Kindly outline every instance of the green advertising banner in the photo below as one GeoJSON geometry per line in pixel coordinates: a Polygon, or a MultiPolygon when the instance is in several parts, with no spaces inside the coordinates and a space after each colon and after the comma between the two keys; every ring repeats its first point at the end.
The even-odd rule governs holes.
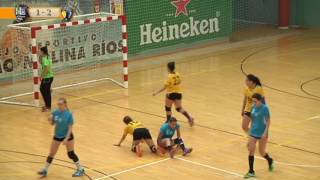
{"type": "Polygon", "coordinates": [[[230,36],[232,29],[232,0],[126,0],[126,13],[128,20],[128,30],[129,36],[128,45],[130,54],[135,54],[143,51],[175,45],[182,43],[192,43],[197,41],[221,38],[230,36]]]}

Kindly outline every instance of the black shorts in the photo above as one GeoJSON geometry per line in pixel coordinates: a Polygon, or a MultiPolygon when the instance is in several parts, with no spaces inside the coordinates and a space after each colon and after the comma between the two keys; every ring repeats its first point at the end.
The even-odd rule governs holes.
{"type": "Polygon", "coordinates": [[[169,93],[168,95],[167,93],[167,98],[174,101],[177,100],[181,100],[182,98],[182,94],[180,93],[169,93]]]}
{"type": "Polygon", "coordinates": [[[252,137],[259,140],[260,138],[261,140],[261,137],[257,137],[252,135],[249,135],[252,137]]]}
{"type": "Polygon", "coordinates": [[[133,134],[133,138],[134,142],[136,140],[148,139],[152,139],[151,135],[148,129],[146,128],[138,128],[134,130],[133,134]]]}
{"type": "MultiPolygon", "coordinates": [[[[62,138],[59,138],[54,136],[53,139],[57,141],[62,142],[65,138],[66,137],[62,138]]],[[[70,141],[74,139],[73,133],[71,133],[69,138],[68,141],[70,141]]]]}
{"type": "Polygon", "coordinates": [[[251,112],[249,112],[245,111],[244,114],[245,115],[249,117],[251,117],[251,112]]]}

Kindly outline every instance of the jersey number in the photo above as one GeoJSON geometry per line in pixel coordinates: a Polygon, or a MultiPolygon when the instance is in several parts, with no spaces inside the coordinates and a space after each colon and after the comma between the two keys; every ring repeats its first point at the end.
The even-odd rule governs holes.
{"type": "Polygon", "coordinates": [[[173,76],[174,85],[179,85],[181,82],[180,77],[178,76],[174,77],[173,76]]]}

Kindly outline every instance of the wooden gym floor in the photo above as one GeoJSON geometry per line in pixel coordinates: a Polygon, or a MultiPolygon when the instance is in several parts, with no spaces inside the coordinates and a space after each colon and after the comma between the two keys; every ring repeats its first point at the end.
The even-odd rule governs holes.
{"type": "MultiPolygon", "coordinates": [[[[245,73],[253,73],[259,76],[265,86],[266,98],[272,113],[270,139],[267,152],[277,161],[274,173],[268,173],[266,163],[258,154],[255,163],[257,178],[274,180],[285,179],[320,179],[320,39],[319,30],[304,30],[297,33],[244,41],[237,43],[212,45],[182,52],[133,61],[131,65],[129,90],[122,89],[110,83],[105,82],[79,87],[54,91],[54,98],[66,97],[76,118],[74,130],[76,141],[76,151],[86,168],[87,176],[78,179],[109,179],[124,180],[153,179],[157,180],[164,179],[190,180],[195,179],[241,179],[243,174],[247,172],[247,161],[246,136],[242,133],[240,112],[243,95],[245,73]],[[184,98],[183,105],[196,119],[194,128],[188,127],[185,118],[174,112],[182,125],[182,135],[187,146],[193,147],[194,151],[190,156],[184,157],[178,156],[174,159],[156,156],[149,153],[148,148],[144,146],[144,156],[140,159],[130,152],[131,137],[127,138],[121,148],[112,146],[121,137],[124,126],[121,120],[124,115],[130,115],[135,119],[143,122],[146,127],[150,127],[154,140],[157,136],[159,128],[164,121],[164,94],[155,97],[151,96],[152,92],[161,87],[166,75],[165,63],[171,59],[176,60],[178,69],[183,78],[184,98]]],[[[35,172],[43,167],[52,137],[53,129],[46,119],[49,113],[42,113],[36,108],[13,106],[0,104],[0,179],[8,180],[13,179],[39,179],[35,172]]],[[[45,179],[73,179],[71,176],[74,166],[67,157],[65,149],[62,145],[53,166],[49,169],[49,176],[45,179]]]]}

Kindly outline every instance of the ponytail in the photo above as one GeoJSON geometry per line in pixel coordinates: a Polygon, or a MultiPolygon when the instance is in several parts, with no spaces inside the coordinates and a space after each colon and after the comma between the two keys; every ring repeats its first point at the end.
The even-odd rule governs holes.
{"type": "Polygon", "coordinates": [[[256,79],[255,84],[258,86],[262,86],[262,84],[260,80],[256,75],[255,77],[256,79]]]}

